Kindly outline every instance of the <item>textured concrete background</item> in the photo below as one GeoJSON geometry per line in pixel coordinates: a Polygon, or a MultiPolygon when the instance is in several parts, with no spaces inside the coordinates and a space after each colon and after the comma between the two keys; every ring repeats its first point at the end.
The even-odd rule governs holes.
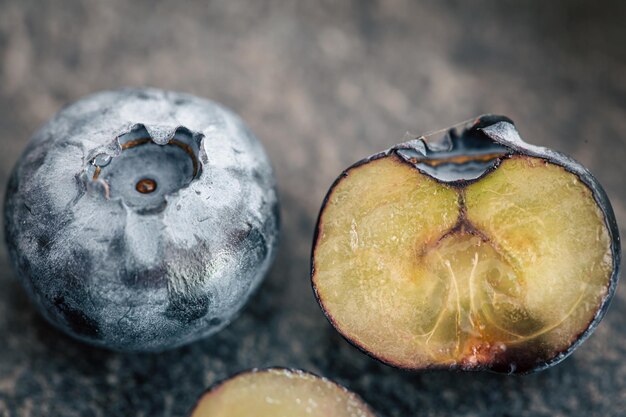
{"type": "Polygon", "coordinates": [[[201,2],[0,0],[0,192],[4,193],[8,174],[32,132],[64,104],[97,90],[128,85],[147,85],[189,92],[219,101],[239,112],[264,143],[276,169],[282,200],[283,233],[280,254],[266,282],[237,321],[212,339],[163,354],[123,355],[86,347],[58,333],[37,317],[11,271],[4,246],[0,252],[0,416],[183,416],[206,385],[248,367],[276,365],[300,367],[329,376],[357,391],[384,416],[618,416],[626,413],[626,286],[622,285],[607,316],[591,339],[562,364],[542,373],[524,377],[442,372],[411,374],[391,369],[365,356],[342,340],[322,316],[309,287],[308,260],[314,222],[323,195],[341,168],[401,140],[406,130],[421,134],[488,111],[511,116],[526,140],[567,152],[592,169],[611,197],[624,236],[626,221],[626,2],[569,1],[478,1],[355,1],[350,2],[230,1],[201,2]]]}

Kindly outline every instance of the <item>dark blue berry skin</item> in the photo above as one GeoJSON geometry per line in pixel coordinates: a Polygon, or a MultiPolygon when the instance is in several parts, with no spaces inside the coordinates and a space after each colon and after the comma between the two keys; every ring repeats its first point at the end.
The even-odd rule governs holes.
{"type": "Polygon", "coordinates": [[[94,94],[63,109],[35,134],[13,171],[5,201],[5,231],[10,254],[19,278],[36,306],[49,321],[69,335],[94,345],[121,351],[158,351],[186,344],[220,330],[235,316],[261,281],[274,258],[279,226],[277,194],[271,166],[260,143],[236,115],[213,102],[186,94],[150,89],[125,89],[94,94]]]}

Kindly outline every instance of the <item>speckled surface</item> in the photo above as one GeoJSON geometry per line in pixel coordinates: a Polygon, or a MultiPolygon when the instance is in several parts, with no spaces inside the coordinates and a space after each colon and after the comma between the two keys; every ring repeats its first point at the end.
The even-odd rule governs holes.
{"type": "Polygon", "coordinates": [[[239,318],[213,338],[168,353],[123,355],[88,347],[63,336],[37,315],[10,269],[5,248],[0,253],[0,416],[183,416],[206,385],[237,371],[254,366],[298,366],[332,378],[361,394],[382,416],[618,416],[626,414],[626,287],[619,286],[611,308],[593,336],[560,366],[526,377],[436,372],[410,375],[379,364],[346,343],[325,320],[314,299],[308,279],[309,253],[315,219],[323,196],[337,174],[351,163],[401,141],[406,130],[421,134],[487,112],[511,116],[525,140],[568,153],[592,170],[611,198],[622,236],[626,222],[626,52],[624,48],[626,5],[616,0],[599,6],[581,0],[545,2],[484,1],[471,3],[446,1],[325,2],[211,2],[128,2],[4,0],[0,4],[0,191],[4,194],[10,171],[33,131],[65,104],[91,92],[128,85],[147,85],[188,92],[221,102],[238,112],[262,141],[275,167],[282,205],[283,240],[270,275],[239,318]]]}

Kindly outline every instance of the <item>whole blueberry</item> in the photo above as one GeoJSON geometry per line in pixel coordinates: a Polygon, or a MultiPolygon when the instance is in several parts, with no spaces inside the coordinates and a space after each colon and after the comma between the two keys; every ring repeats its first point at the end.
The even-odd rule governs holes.
{"type": "Polygon", "coordinates": [[[274,257],[278,234],[278,204],[272,168],[261,145],[236,114],[213,102],[186,94],[150,89],[127,89],[96,93],[63,109],[35,134],[14,169],[5,200],[5,228],[8,247],[21,282],[45,318],[71,336],[94,345],[125,351],[157,351],[182,345],[217,332],[233,318],[260,283],[274,257]]]}

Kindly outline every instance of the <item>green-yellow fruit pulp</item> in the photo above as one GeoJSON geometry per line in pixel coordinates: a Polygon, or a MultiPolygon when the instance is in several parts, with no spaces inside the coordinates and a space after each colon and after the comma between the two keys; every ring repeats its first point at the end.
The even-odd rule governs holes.
{"type": "Polygon", "coordinates": [[[612,271],[610,240],[603,216],[589,188],[573,174],[540,158],[517,156],[503,160],[498,167],[481,179],[464,187],[452,187],[427,176],[395,156],[387,156],[354,168],[334,188],[320,218],[319,231],[314,254],[314,285],[322,306],[334,324],[345,336],[370,353],[386,362],[407,368],[422,368],[456,365],[471,367],[505,365],[515,362],[521,351],[525,360],[548,360],[569,347],[593,319],[606,295],[612,271]]]}

